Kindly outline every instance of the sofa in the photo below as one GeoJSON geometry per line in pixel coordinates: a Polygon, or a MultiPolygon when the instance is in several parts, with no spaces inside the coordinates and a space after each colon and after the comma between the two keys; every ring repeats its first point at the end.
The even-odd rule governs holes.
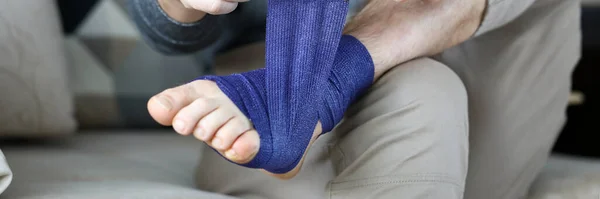
{"type": "MultiPolygon", "coordinates": [[[[207,150],[203,144],[189,137],[179,136],[170,129],[160,127],[152,121],[145,110],[146,100],[155,93],[172,86],[180,84],[205,73],[201,54],[171,57],[158,54],[143,42],[126,13],[121,0],[100,0],[73,34],[63,35],[60,26],[59,15],[54,1],[22,0],[0,2],[0,198],[15,199],[90,198],[232,198],[228,196],[203,191],[195,186],[195,181],[208,179],[195,179],[195,173],[212,171],[196,171],[199,158],[207,150]],[[176,67],[165,68],[166,62],[176,67]]],[[[553,155],[530,190],[529,199],[551,198],[600,198],[600,160],[557,155],[553,155]]],[[[220,55],[216,60],[216,73],[223,74],[260,67],[262,63],[264,44],[253,43],[220,55]]]]}

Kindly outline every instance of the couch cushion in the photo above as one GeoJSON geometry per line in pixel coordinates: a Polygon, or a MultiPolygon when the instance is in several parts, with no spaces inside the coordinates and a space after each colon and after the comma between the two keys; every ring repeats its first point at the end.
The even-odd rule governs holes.
{"type": "Polygon", "coordinates": [[[15,175],[13,182],[2,197],[14,199],[25,198],[29,199],[38,198],[87,198],[91,199],[118,198],[213,198],[217,199],[226,197],[194,189],[194,175],[201,149],[202,143],[190,137],[179,136],[171,131],[155,132],[144,131],[130,132],[114,132],[83,132],[71,137],[51,141],[20,143],[13,143],[3,148],[15,175]]]}
{"type": "MultiPolygon", "coordinates": [[[[146,104],[149,98],[167,88],[185,83],[201,75],[203,70],[193,56],[166,56],[155,51],[147,44],[143,40],[124,7],[124,0],[99,0],[85,17],[80,25],[66,40],[67,57],[73,66],[70,73],[73,82],[72,86],[75,98],[76,116],[79,126],[88,129],[110,127],[156,127],[160,126],[150,116],[146,108],[146,104]]],[[[76,6],[71,8],[78,11],[64,10],[68,12],[80,12],[76,6]]]]}
{"type": "Polygon", "coordinates": [[[45,136],[72,133],[75,127],[75,121],[72,115],[73,111],[72,97],[69,91],[64,53],[62,46],[62,39],[60,25],[56,8],[53,1],[20,0],[18,1],[0,1],[0,111],[0,137],[11,136],[45,136]]]}
{"type": "Polygon", "coordinates": [[[600,198],[600,160],[596,159],[582,158],[559,155],[553,155],[548,161],[545,169],[540,174],[530,189],[529,199],[566,198],[600,198]]]}
{"type": "MultiPolygon", "coordinates": [[[[204,65],[212,62],[212,53],[203,50],[194,55],[170,56],[160,54],[144,41],[123,6],[124,0],[100,0],[86,16],[78,28],[66,41],[67,56],[72,64],[76,66],[71,73],[75,98],[76,114],[77,120],[82,128],[115,127],[155,127],[159,126],[148,113],[146,105],[149,98],[165,89],[186,83],[206,73],[210,69],[204,65]]],[[[220,56],[215,61],[217,66],[215,72],[219,74],[225,74],[250,70],[254,68],[264,67],[264,43],[259,42],[238,48],[220,56]]]]}

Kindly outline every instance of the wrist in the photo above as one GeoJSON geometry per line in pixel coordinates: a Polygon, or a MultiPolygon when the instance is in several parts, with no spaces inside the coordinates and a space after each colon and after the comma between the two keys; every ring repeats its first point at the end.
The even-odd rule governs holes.
{"type": "Polygon", "coordinates": [[[186,8],[180,0],[157,0],[162,10],[172,19],[179,22],[184,23],[193,23],[198,21],[202,19],[206,14],[206,13],[198,10],[186,8]]]}

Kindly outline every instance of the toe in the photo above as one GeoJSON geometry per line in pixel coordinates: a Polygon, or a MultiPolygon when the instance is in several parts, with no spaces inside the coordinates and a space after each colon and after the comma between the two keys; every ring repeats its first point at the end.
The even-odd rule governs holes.
{"type": "Polygon", "coordinates": [[[218,86],[214,82],[202,80],[198,80],[187,84],[173,88],[168,89],[152,97],[148,102],[148,111],[154,120],[162,125],[169,126],[173,122],[173,118],[177,112],[191,103],[198,98],[204,96],[208,93],[214,92],[218,90],[218,86]]]}
{"type": "Polygon", "coordinates": [[[251,161],[255,157],[258,152],[260,145],[260,139],[258,134],[256,130],[251,130],[244,133],[234,142],[232,146],[229,150],[225,152],[225,156],[230,160],[237,163],[243,164],[251,161]]]}
{"type": "Polygon", "coordinates": [[[224,142],[219,138],[214,137],[215,133],[225,124],[234,117],[234,112],[230,111],[222,106],[220,106],[201,119],[198,123],[194,132],[194,135],[196,138],[206,142],[214,148],[218,150],[226,149],[222,146],[224,142]]]}
{"type": "Polygon", "coordinates": [[[150,99],[147,105],[148,110],[151,116],[159,123],[163,125],[168,126],[173,122],[173,117],[183,108],[187,106],[191,103],[196,99],[202,96],[201,93],[214,90],[217,86],[213,83],[215,82],[199,80],[184,85],[173,88],[168,89],[156,95],[150,99]]]}
{"type": "Polygon", "coordinates": [[[187,106],[181,109],[176,115],[173,120],[173,127],[175,131],[183,135],[190,135],[198,123],[202,118],[218,108],[218,103],[213,98],[208,98],[200,97],[187,106]]]}
{"type": "Polygon", "coordinates": [[[229,149],[235,140],[241,135],[245,132],[250,130],[252,127],[248,119],[242,115],[238,116],[232,118],[224,125],[219,129],[215,135],[215,139],[217,138],[221,140],[221,149],[229,149]]]}

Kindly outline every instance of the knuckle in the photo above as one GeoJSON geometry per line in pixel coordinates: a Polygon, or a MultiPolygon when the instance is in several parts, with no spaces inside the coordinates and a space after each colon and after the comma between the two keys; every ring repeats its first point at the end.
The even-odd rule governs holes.
{"type": "Polygon", "coordinates": [[[195,99],[193,103],[194,103],[194,107],[201,109],[204,109],[209,107],[211,103],[209,99],[201,97],[196,99],[195,99]]]}
{"type": "Polygon", "coordinates": [[[218,85],[215,82],[206,80],[198,80],[190,83],[187,85],[196,93],[203,93],[202,91],[214,92],[218,89],[219,89],[218,85]]]}
{"type": "Polygon", "coordinates": [[[181,88],[180,91],[184,97],[190,97],[197,96],[197,92],[198,93],[193,85],[189,84],[187,84],[180,87],[181,88]]]}
{"type": "Polygon", "coordinates": [[[160,94],[165,95],[172,96],[175,95],[176,95],[180,92],[176,91],[178,90],[174,88],[170,88],[165,90],[160,94]]]}
{"type": "Polygon", "coordinates": [[[171,88],[170,88],[164,91],[163,94],[172,98],[177,99],[186,98],[192,95],[192,90],[191,92],[188,86],[179,86],[181,87],[171,88]]]}
{"type": "Polygon", "coordinates": [[[173,101],[181,96],[181,93],[176,90],[177,89],[169,88],[158,95],[158,96],[163,97],[172,102],[173,101]]]}

